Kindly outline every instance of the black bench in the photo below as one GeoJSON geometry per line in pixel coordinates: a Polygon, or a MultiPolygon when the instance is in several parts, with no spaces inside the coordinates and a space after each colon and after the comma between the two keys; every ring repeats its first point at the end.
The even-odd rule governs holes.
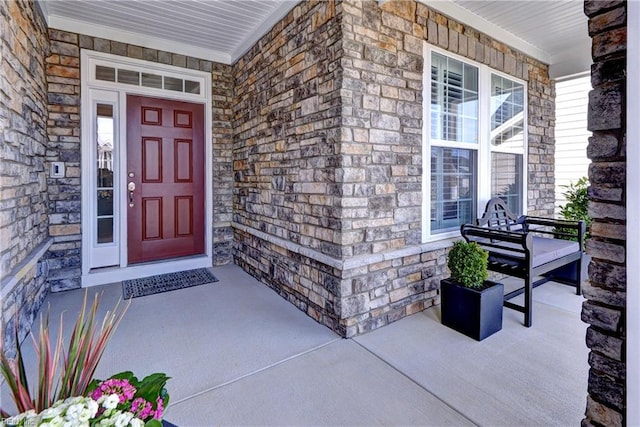
{"type": "Polygon", "coordinates": [[[475,225],[465,224],[461,225],[461,234],[468,241],[473,241],[489,252],[488,270],[524,279],[524,286],[504,296],[504,306],[524,313],[524,325],[530,327],[532,323],[532,289],[550,280],[575,286],[577,295],[581,295],[581,279],[585,225],[583,221],[558,220],[528,216],[518,217],[511,212],[502,199],[493,197],[488,203],[482,218],[477,219],[475,225]],[[524,292],[524,306],[514,303],[508,300],[524,292]],[[542,277],[534,282],[536,277],[542,277]]]}

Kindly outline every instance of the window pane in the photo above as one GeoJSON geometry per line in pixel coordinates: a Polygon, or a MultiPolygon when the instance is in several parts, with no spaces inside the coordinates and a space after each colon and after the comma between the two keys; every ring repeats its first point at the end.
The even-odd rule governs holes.
{"type": "Polygon", "coordinates": [[[432,53],[431,76],[431,134],[433,138],[447,141],[477,143],[478,139],[478,68],[436,53],[432,53]]]}
{"type": "Polygon", "coordinates": [[[199,94],[200,92],[200,83],[195,81],[185,80],[185,92],[190,93],[199,94]]]}
{"type": "Polygon", "coordinates": [[[128,70],[118,69],[118,82],[121,83],[135,85],[140,85],[139,78],[139,72],[128,70]]]}
{"type": "Polygon", "coordinates": [[[498,75],[491,74],[491,142],[492,146],[499,146],[503,148],[520,150],[524,149],[524,89],[523,85],[498,75]]]}
{"type": "Polygon", "coordinates": [[[142,86],[154,88],[162,89],[162,76],[153,74],[143,73],[142,74],[142,86]]]}
{"type": "Polygon", "coordinates": [[[464,85],[465,89],[473,91],[477,93],[478,89],[478,69],[473,66],[468,64],[464,64],[464,85]]]}
{"type": "Polygon", "coordinates": [[[101,188],[108,187],[113,187],[113,158],[114,136],[114,129],[113,106],[106,104],[97,104],[96,108],[97,132],[96,148],[97,170],[97,187],[101,188]]]}
{"type": "Polygon", "coordinates": [[[97,216],[113,216],[113,190],[98,190],[98,198],[97,216]]]}
{"type": "Polygon", "coordinates": [[[441,147],[432,147],[431,152],[431,232],[434,234],[457,230],[461,224],[472,223],[476,216],[475,211],[477,197],[476,192],[476,164],[476,150],[453,149],[441,147]]]}
{"type": "Polygon", "coordinates": [[[106,81],[115,82],[115,69],[111,67],[97,66],[96,67],[96,79],[106,81]]]}
{"type": "Polygon", "coordinates": [[[183,81],[184,80],[171,77],[164,77],[164,89],[182,92],[183,90],[183,81]]]}
{"type": "Polygon", "coordinates": [[[99,218],[97,221],[97,232],[98,234],[97,243],[113,243],[113,218],[99,218]]]}
{"type": "Polygon", "coordinates": [[[499,197],[505,201],[511,211],[519,215],[522,215],[523,195],[523,155],[506,153],[494,153],[492,155],[492,166],[491,189],[492,197],[499,197]]]}

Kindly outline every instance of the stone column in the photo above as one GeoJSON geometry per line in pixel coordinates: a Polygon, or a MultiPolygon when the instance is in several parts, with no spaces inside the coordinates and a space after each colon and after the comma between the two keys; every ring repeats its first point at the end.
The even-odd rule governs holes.
{"type": "Polygon", "coordinates": [[[593,64],[591,72],[593,89],[589,95],[588,128],[593,134],[589,141],[588,156],[592,161],[589,170],[589,212],[593,220],[590,239],[587,243],[587,251],[593,259],[589,267],[589,284],[583,289],[586,300],[583,305],[582,319],[590,325],[587,331],[586,342],[590,349],[589,360],[590,365],[586,417],[582,422],[583,426],[599,425],[618,426],[625,424],[625,380],[626,368],[625,357],[626,327],[624,317],[626,302],[626,228],[625,190],[626,156],[625,77],[626,57],[626,2],[586,0],[584,6],[585,12],[589,19],[589,33],[593,40],[592,47],[593,64]]]}

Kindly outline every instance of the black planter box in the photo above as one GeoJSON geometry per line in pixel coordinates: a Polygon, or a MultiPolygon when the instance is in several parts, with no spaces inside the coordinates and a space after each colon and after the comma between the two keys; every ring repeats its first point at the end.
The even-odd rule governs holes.
{"type": "Polygon", "coordinates": [[[491,286],[481,291],[464,287],[450,279],[442,279],[441,284],[441,312],[442,324],[479,341],[502,329],[504,285],[496,282],[486,281],[491,286]]]}

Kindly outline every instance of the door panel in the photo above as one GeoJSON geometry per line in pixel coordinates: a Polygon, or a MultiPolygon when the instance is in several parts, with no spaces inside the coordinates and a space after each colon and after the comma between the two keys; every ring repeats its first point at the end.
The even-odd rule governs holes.
{"type": "Polygon", "coordinates": [[[176,235],[181,236],[189,236],[193,234],[193,197],[189,196],[179,196],[175,198],[175,212],[176,226],[175,224],[176,235]]]}
{"type": "Polygon", "coordinates": [[[162,197],[142,197],[142,242],[157,239],[163,239],[162,216],[163,211],[162,206],[162,197]]]}
{"type": "Polygon", "coordinates": [[[142,137],[142,183],[162,183],[162,138],[154,138],[142,137]]]}
{"type": "Polygon", "coordinates": [[[174,154],[176,160],[174,164],[175,168],[174,173],[177,182],[192,182],[193,178],[192,174],[193,168],[192,161],[193,159],[192,140],[175,140],[174,145],[175,149],[174,154]]]}
{"type": "Polygon", "coordinates": [[[127,218],[128,232],[128,262],[132,263],[156,260],[204,253],[204,105],[129,95],[127,99],[127,184],[133,191],[127,186],[128,208],[127,218]]]}

